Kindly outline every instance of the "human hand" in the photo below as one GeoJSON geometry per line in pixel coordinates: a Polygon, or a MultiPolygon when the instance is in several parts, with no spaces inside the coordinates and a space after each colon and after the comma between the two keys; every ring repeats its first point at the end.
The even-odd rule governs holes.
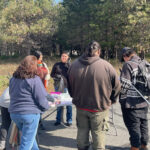
{"type": "Polygon", "coordinates": [[[48,101],[53,102],[55,101],[54,97],[52,97],[49,93],[46,97],[48,101]]]}
{"type": "Polygon", "coordinates": [[[53,103],[49,101],[48,100],[48,104],[50,107],[53,103]]]}
{"type": "Polygon", "coordinates": [[[57,105],[61,103],[61,101],[60,100],[55,98],[55,104],[57,105]]]}

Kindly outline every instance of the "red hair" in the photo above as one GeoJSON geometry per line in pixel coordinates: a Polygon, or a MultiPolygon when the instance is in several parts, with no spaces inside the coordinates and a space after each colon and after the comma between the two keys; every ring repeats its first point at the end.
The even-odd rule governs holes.
{"type": "Polygon", "coordinates": [[[17,69],[13,74],[13,77],[21,79],[32,78],[36,77],[34,76],[37,75],[37,58],[35,56],[29,55],[30,56],[26,56],[21,63],[17,69]]]}

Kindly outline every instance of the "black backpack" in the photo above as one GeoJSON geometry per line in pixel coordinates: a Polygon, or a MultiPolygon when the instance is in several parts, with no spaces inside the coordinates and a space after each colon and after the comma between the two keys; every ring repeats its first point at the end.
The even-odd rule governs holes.
{"type": "Polygon", "coordinates": [[[139,63],[135,62],[134,63],[138,64],[138,69],[137,67],[136,73],[132,74],[132,83],[139,92],[144,96],[150,96],[150,63],[146,62],[148,61],[143,60],[142,59],[139,63]]]}

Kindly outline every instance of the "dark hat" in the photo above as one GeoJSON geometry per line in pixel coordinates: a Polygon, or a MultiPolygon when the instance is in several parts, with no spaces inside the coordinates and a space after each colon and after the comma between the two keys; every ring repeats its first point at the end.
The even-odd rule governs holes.
{"type": "Polygon", "coordinates": [[[129,47],[124,47],[121,52],[121,54],[122,56],[129,51],[133,50],[129,47]]]}
{"type": "Polygon", "coordinates": [[[134,50],[129,47],[124,47],[121,52],[121,54],[120,61],[123,62],[124,61],[123,57],[125,56],[129,56],[130,54],[134,52],[134,50]]]}

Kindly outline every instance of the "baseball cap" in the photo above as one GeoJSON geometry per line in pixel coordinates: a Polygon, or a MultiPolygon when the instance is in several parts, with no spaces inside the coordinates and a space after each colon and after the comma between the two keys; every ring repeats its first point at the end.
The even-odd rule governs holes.
{"type": "Polygon", "coordinates": [[[121,62],[123,62],[124,61],[123,56],[125,56],[125,53],[127,55],[133,52],[134,50],[129,47],[124,47],[121,52],[121,62]]]}
{"type": "Polygon", "coordinates": [[[122,57],[126,52],[127,54],[127,51],[131,51],[131,48],[129,47],[124,47],[122,50],[121,55],[122,53],[122,57]]]}

